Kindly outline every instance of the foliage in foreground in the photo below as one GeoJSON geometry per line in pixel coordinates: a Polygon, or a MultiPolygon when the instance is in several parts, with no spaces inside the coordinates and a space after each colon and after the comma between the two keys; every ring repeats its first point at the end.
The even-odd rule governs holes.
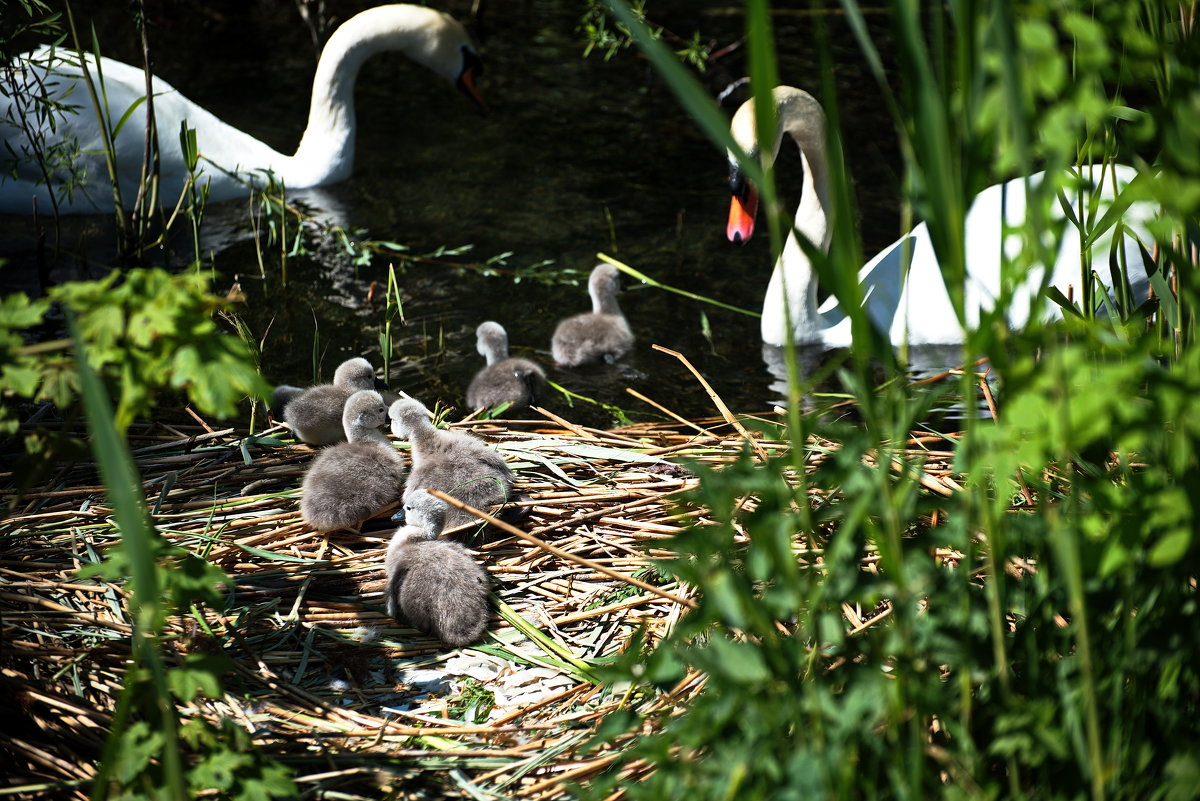
{"type": "MultiPolygon", "coordinates": [[[[1152,0],[1130,4],[951,3],[942,11],[899,0],[889,6],[900,60],[898,75],[885,72],[855,2],[842,5],[895,116],[913,208],[928,221],[948,285],[963,273],[962,216],[973,193],[1006,173],[1114,157],[1155,166],[1146,192],[1160,205],[1157,309],[1113,308],[1108,319],[1072,318],[1062,326],[1012,334],[992,323],[970,333],[966,356],[986,356],[1000,373],[1002,396],[997,421],[966,415],[961,440],[945,439],[966,486],[947,499],[924,491],[903,442],[926,422],[933,398],[893,382],[873,391],[871,359],[890,362],[890,354],[861,338],[837,378],[857,403],[855,422],[791,410],[786,431],[793,453],[761,463],[746,455],[732,470],[703,470],[695,501],[711,509],[717,524],[695,528],[672,543],[679,558],[662,567],[701,590],[699,604],[657,649],[629,653],[619,675],[653,689],[670,687],[691,666],[707,673],[705,689],[682,713],[626,722],[638,732],[628,753],[584,795],[601,799],[619,785],[634,799],[965,798],[1195,799],[1200,791],[1200,537],[1200,351],[1194,342],[1196,216],[1200,203],[1200,168],[1193,144],[1200,118],[1195,96],[1198,54],[1186,7],[1152,0]],[[835,445],[816,472],[804,471],[809,433],[835,445]],[[846,607],[886,616],[862,630],[847,631],[846,607]],[[621,770],[639,758],[654,769],[635,783],[621,781],[621,770]]],[[[757,96],[776,83],[767,3],[749,0],[747,10],[750,70],[757,96]]],[[[709,135],[726,147],[715,110],[645,35],[638,40],[709,135]]],[[[823,279],[856,274],[856,241],[840,225],[830,259],[814,264],[823,279]]],[[[833,170],[841,219],[853,219],[849,179],[833,170]]],[[[837,99],[828,77],[821,94],[836,131],[837,99]]],[[[791,376],[792,399],[807,391],[806,376],[791,376]]],[[[638,35],[634,20],[613,0],[614,13],[638,35]]],[[[961,397],[976,397],[969,372],[958,389],[961,397]]]]}
{"type": "MultiPolygon", "coordinates": [[[[41,326],[55,305],[73,314],[79,335],[88,345],[94,369],[106,380],[118,399],[114,419],[122,431],[137,417],[153,410],[157,392],[168,390],[182,393],[203,412],[227,418],[235,414],[242,398],[267,398],[270,389],[257,371],[251,353],[242,340],[221,330],[214,316],[228,304],[208,292],[208,279],[195,273],[173,275],[158,269],[134,269],[95,281],[71,282],[51,289],[46,299],[31,300],[22,293],[0,298],[0,387],[6,395],[68,407],[80,394],[80,376],[66,338],[27,346],[21,332],[41,326]]],[[[18,421],[7,405],[0,408],[0,432],[12,433],[18,421]]]]}
{"type": "Polygon", "coordinates": [[[91,362],[90,348],[74,336],[79,380],[91,437],[91,445],[121,537],[121,543],[102,562],[81,570],[81,577],[99,576],[110,582],[127,582],[133,626],[130,665],[92,790],[92,797],[186,799],[214,791],[220,798],[255,800],[296,795],[288,770],[254,749],[248,732],[228,720],[216,727],[199,717],[181,724],[176,702],[191,703],[199,696],[223,697],[221,677],[231,665],[222,653],[193,652],[180,655],[175,664],[169,663],[162,633],[168,617],[201,607],[223,607],[227,575],[200,557],[169,545],[153,526],[131,454],[119,428],[114,423],[114,410],[91,362]]]}
{"type": "MultiPolygon", "coordinates": [[[[712,510],[717,525],[694,528],[671,544],[682,558],[666,565],[672,574],[703,589],[699,608],[683,619],[668,644],[625,665],[663,690],[682,678],[686,664],[706,671],[709,684],[684,715],[660,719],[661,733],[641,740],[633,753],[657,766],[654,774],[629,790],[632,798],[981,797],[1066,797],[1193,798],[1200,772],[1200,670],[1195,501],[1200,495],[1200,364],[1196,351],[1168,368],[1138,356],[1136,347],[1088,341],[1062,348],[1038,370],[1015,380],[1000,422],[972,442],[973,489],[946,499],[923,496],[915,472],[896,474],[869,465],[889,458],[885,445],[854,425],[821,428],[841,447],[798,491],[783,480],[789,457],[758,463],[748,454],[731,470],[703,470],[695,501],[712,510]],[[891,616],[859,633],[847,633],[843,603],[870,615],[888,600],[891,616]],[[811,509],[795,505],[805,488],[839,494],[811,509]],[[796,559],[796,533],[819,549],[796,559]],[[1105,387],[1077,404],[1079,387],[1105,387]],[[1039,458],[1046,471],[1015,468],[1039,458]],[[739,502],[749,494],[758,504],[750,513],[739,502]],[[863,569],[867,555],[878,557],[877,569],[863,569]]],[[[919,424],[927,409],[898,393],[886,397],[898,429],[919,424]]]]}

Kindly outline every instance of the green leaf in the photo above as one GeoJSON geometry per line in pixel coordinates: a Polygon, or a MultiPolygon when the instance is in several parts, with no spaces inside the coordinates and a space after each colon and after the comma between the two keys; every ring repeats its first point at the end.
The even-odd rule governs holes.
{"type": "Polygon", "coordinates": [[[1193,534],[1191,530],[1180,528],[1169,532],[1158,539],[1150,550],[1149,559],[1151,565],[1159,568],[1171,566],[1183,559],[1191,545],[1193,534]]]}
{"type": "Polygon", "coordinates": [[[49,300],[45,299],[31,301],[25,293],[16,293],[0,297],[0,329],[24,329],[40,324],[50,305],[49,300]]]}
{"type": "Polygon", "coordinates": [[[771,677],[761,652],[751,644],[735,642],[723,636],[715,636],[709,640],[709,649],[715,659],[709,666],[710,670],[719,671],[727,680],[743,684],[756,684],[768,681],[771,677]]]}
{"type": "Polygon", "coordinates": [[[248,755],[217,747],[205,753],[192,770],[189,779],[194,787],[212,790],[227,791],[234,787],[239,771],[251,765],[254,760],[248,755]]]}
{"type": "Polygon", "coordinates": [[[114,140],[118,137],[125,124],[131,116],[146,100],[146,96],[140,96],[128,107],[116,124],[112,131],[112,136],[114,140]]]}
{"type": "Polygon", "coordinates": [[[185,702],[192,702],[199,693],[208,698],[218,699],[224,696],[220,678],[221,674],[231,671],[233,667],[232,661],[222,653],[190,653],[185,657],[183,665],[169,670],[167,676],[170,689],[176,697],[185,702]]]}
{"type": "Polygon", "coordinates": [[[120,743],[113,772],[120,783],[129,784],[147,769],[153,759],[157,757],[163,746],[163,738],[161,733],[152,730],[146,721],[137,721],[122,731],[113,735],[119,737],[120,743]]]}

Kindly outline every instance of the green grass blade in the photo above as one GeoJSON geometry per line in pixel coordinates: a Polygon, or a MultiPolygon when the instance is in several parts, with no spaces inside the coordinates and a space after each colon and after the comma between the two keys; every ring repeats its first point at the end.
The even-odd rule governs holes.
{"type": "MultiPolygon", "coordinates": [[[[131,675],[145,668],[150,674],[158,719],[148,721],[162,736],[163,747],[159,753],[167,785],[163,798],[187,799],[186,786],[178,744],[175,708],[168,688],[165,669],[156,637],[164,621],[162,594],[157,575],[155,533],[148,511],[140,480],[127,446],[115,425],[113,407],[102,382],[91,367],[84,344],[74,333],[81,390],[91,438],[90,442],[130,563],[132,595],[130,606],[134,613],[131,675]]],[[[137,682],[127,681],[93,787],[92,798],[105,799],[110,789],[109,782],[125,728],[118,723],[131,712],[137,682]]]]}
{"type": "Polygon", "coordinates": [[[620,261],[603,253],[597,253],[597,258],[647,285],[683,296],[696,301],[708,304],[744,315],[760,318],[762,313],[745,309],[675,287],[664,284],[620,261]]]}

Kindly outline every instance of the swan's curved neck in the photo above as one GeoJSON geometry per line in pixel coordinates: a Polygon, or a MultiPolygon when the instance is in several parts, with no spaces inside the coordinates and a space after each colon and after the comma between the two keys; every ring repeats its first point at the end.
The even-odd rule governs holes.
{"type": "Polygon", "coordinates": [[[421,461],[426,450],[434,446],[439,435],[439,429],[427,420],[418,421],[411,427],[408,438],[412,446],[410,455],[414,465],[421,461]]]}
{"type": "Polygon", "coordinates": [[[827,251],[831,236],[827,155],[824,113],[817,101],[805,93],[797,93],[779,101],[778,110],[780,129],[792,137],[799,147],[804,170],[801,199],[796,210],[793,227],[777,262],[764,299],[762,331],[764,342],[781,345],[789,338],[798,343],[820,341],[822,324],[818,311],[817,282],[810,260],[800,245],[798,236],[802,236],[822,251],[827,251]]]}
{"type": "Polygon", "coordinates": [[[437,13],[422,7],[392,5],[379,7],[357,15],[336,29],[322,51],[315,74],[307,126],[295,155],[290,159],[288,184],[301,187],[342,180],[349,176],[354,155],[355,125],[354,87],[362,64],[375,53],[387,50],[399,50],[420,63],[426,63],[431,47],[430,14],[437,13]]]}
{"type": "Polygon", "coordinates": [[[387,438],[378,428],[354,421],[344,424],[348,442],[376,441],[388,444],[387,438]]]}
{"type": "Polygon", "coordinates": [[[608,292],[594,292],[592,295],[592,301],[593,313],[599,314],[620,315],[621,311],[617,300],[615,294],[608,292]]]}

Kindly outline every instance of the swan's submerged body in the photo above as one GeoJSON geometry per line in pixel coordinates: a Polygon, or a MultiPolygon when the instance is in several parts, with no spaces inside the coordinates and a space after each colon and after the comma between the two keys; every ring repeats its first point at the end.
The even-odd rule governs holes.
{"type": "MultiPolygon", "coordinates": [[[[761,325],[764,344],[782,345],[789,339],[798,344],[833,348],[851,345],[850,321],[835,297],[818,306],[816,275],[796,237],[798,232],[822,250],[829,248],[830,232],[824,114],[816,100],[801,90],[780,86],[774,91],[779,129],[767,160],[773,159],[785,132],[799,145],[806,176],[794,226],[767,287],[761,325]]],[[[961,345],[965,328],[954,311],[925,222],[873,257],[858,273],[867,318],[896,345],[961,345]]],[[[1004,255],[1015,264],[1022,251],[1020,234],[1001,235],[1005,226],[1017,231],[1026,221],[1026,179],[1016,179],[986,188],[975,197],[965,222],[967,276],[964,286],[965,326],[976,326],[982,311],[994,308],[1002,295],[1004,255]]],[[[1052,259],[1048,284],[1077,301],[1083,297],[1080,234],[1055,201],[1049,211],[1048,223],[1056,230],[1062,224],[1062,237],[1046,237],[1052,259]]],[[[1134,203],[1121,218],[1127,230],[1118,248],[1126,266],[1135,305],[1148,298],[1149,282],[1138,239],[1148,246],[1152,239],[1145,224],[1155,213],[1147,203],[1134,203]]],[[[1011,297],[1006,303],[1007,322],[1010,328],[1022,328],[1035,313],[1045,320],[1062,316],[1060,308],[1040,295],[1047,266],[1036,263],[1021,280],[1009,278],[1011,297]]],[[[731,157],[731,187],[734,193],[727,235],[734,242],[746,241],[753,229],[756,195],[731,157]]],[[[1130,167],[1097,166],[1078,178],[1082,185],[1094,179],[1102,213],[1115,199],[1117,193],[1137,175],[1130,167]]],[[[753,101],[748,101],[735,115],[730,131],[746,152],[757,155],[760,145],[754,131],[753,101]]],[[[1092,265],[1101,284],[1111,293],[1112,279],[1108,264],[1114,234],[1111,229],[1091,246],[1092,265]]],[[[1075,192],[1067,191],[1076,220],[1085,218],[1075,192]]],[[[1045,177],[1042,173],[1029,177],[1029,186],[1038,186],[1045,177]]]]}
{"type": "MultiPolygon", "coordinates": [[[[472,82],[481,64],[463,27],[446,14],[420,6],[397,4],[367,9],[340,26],[326,43],[315,73],[307,128],[294,155],[282,154],[250,135],[231,126],[186,97],[164,80],[153,78],[153,103],[160,150],[160,202],[173,207],[189,175],[178,140],[182,124],[196,131],[201,183],[209,183],[209,199],[217,202],[247,195],[250,183],[263,186],[268,171],[290,188],[311,187],[346,179],[353,165],[355,132],[354,84],[362,63],[375,52],[398,50],[459,86],[482,105],[472,82]]],[[[10,121],[23,119],[44,138],[43,149],[58,144],[78,152],[72,160],[73,180],[63,168],[50,175],[59,213],[102,213],[114,209],[114,197],[104,159],[103,142],[77,53],[44,47],[16,58],[15,86],[0,84],[0,148],[21,156],[29,150],[29,139],[21,126],[10,121]],[[56,115],[54,124],[22,108],[43,85],[52,99],[78,107],[77,112],[56,115]],[[68,195],[63,188],[67,180],[79,183],[68,195]]],[[[125,123],[114,143],[123,205],[132,205],[141,180],[146,123],[145,76],[143,70],[111,59],[87,56],[85,62],[94,83],[102,79],[112,126],[135,104],[141,103],[125,123]]],[[[0,176],[0,213],[29,214],[35,200],[41,213],[52,211],[52,195],[36,162],[19,157],[16,176],[0,176]]]]}

